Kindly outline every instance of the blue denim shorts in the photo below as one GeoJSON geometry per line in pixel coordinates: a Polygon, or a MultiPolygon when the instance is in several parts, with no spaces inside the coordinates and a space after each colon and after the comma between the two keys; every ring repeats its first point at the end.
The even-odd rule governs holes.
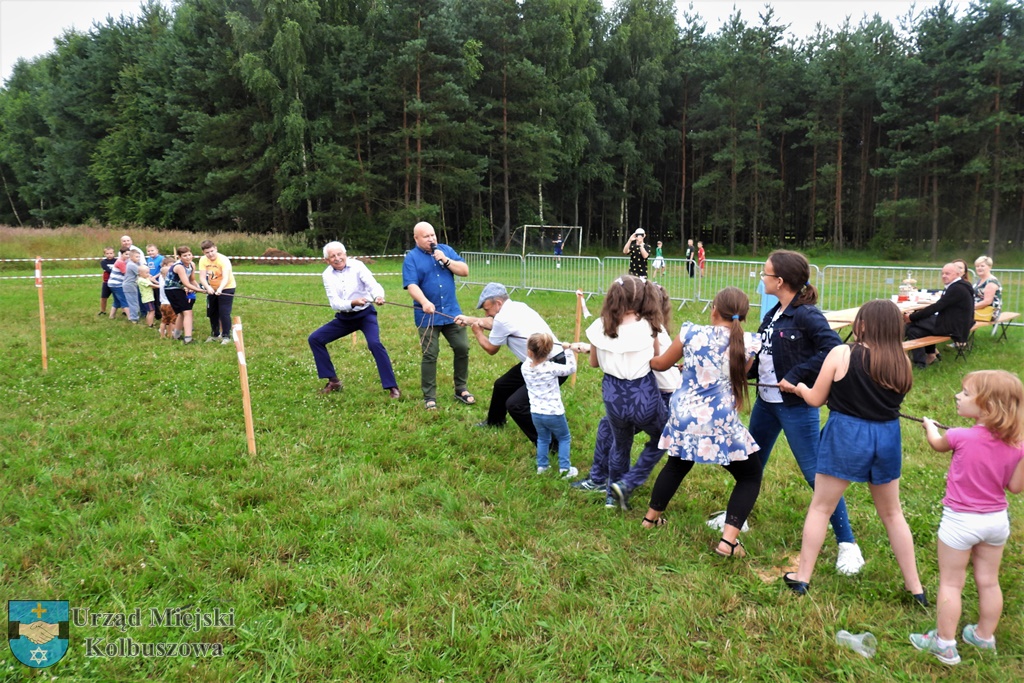
{"type": "Polygon", "coordinates": [[[852,482],[864,482],[872,484],[886,484],[901,477],[902,453],[899,419],[884,422],[870,421],[837,412],[831,412],[821,432],[816,472],[852,482]]]}

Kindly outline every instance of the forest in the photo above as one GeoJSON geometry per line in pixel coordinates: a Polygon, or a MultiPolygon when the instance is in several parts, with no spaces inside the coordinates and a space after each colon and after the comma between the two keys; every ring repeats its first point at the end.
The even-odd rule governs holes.
{"type": "Polygon", "coordinates": [[[32,227],[90,223],[213,231],[304,233],[310,246],[338,236],[356,249],[410,242],[413,222],[429,219],[449,243],[506,249],[522,224],[581,225],[586,247],[615,248],[638,226],[674,248],[691,238],[714,243],[718,254],[808,245],[889,253],[946,246],[992,252],[1020,249],[1024,229],[1024,3],[1006,0],[943,1],[894,26],[876,17],[797,40],[768,8],[754,18],[735,13],[717,32],[667,0],[495,0],[180,0],[169,9],[151,0],[136,18],[109,19],[85,32],[66,32],[47,55],[18,63],[0,91],[0,223],[32,227]]]}

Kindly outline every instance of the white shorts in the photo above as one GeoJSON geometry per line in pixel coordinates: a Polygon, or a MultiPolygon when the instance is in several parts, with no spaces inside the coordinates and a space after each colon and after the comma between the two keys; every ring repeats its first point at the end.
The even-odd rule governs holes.
{"type": "Polygon", "coordinates": [[[1004,546],[1010,534],[1010,524],[1007,510],[989,513],[980,513],[958,512],[944,506],[938,533],[939,540],[949,547],[961,551],[969,550],[980,543],[996,546],[1004,546]]]}
{"type": "Polygon", "coordinates": [[[653,269],[660,269],[665,267],[665,262],[663,258],[659,257],[655,257],[650,264],[653,269]]]}

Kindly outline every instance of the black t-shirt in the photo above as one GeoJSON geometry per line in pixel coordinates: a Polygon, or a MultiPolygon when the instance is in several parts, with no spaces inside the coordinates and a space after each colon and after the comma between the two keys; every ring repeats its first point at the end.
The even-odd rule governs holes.
{"type": "Polygon", "coordinates": [[[638,277],[647,277],[647,258],[642,255],[640,250],[642,245],[635,241],[630,245],[629,262],[629,274],[638,277]]]}

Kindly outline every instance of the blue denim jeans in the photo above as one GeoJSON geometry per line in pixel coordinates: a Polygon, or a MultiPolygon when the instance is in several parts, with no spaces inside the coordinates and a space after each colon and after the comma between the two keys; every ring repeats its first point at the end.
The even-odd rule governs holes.
{"type": "MultiPolygon", "coordinates": [[[[768,403],[758,397],[752,410],[749,427],[751,435],[760,447],[759,456],[764,470],[780,432],[784,432],[789,446],[806,481],[813,489],[817,467],[820,427],[819,409],[807,405],[787,406],[781,403],[768,403]]],[[[837,542],[855,542],[844,498],[841,498],[830,519],[837,542]]]]}
{"type": "Polygon", "coordinates": [[[549,467],[549,447],[553,436],[558,444],[559,469],[568,469],[570,465],[570,433],[565,414],[555,415],[546,415],[535,413],[531,413],[533,424],[537,431],[537,467],[549,467]]]}

